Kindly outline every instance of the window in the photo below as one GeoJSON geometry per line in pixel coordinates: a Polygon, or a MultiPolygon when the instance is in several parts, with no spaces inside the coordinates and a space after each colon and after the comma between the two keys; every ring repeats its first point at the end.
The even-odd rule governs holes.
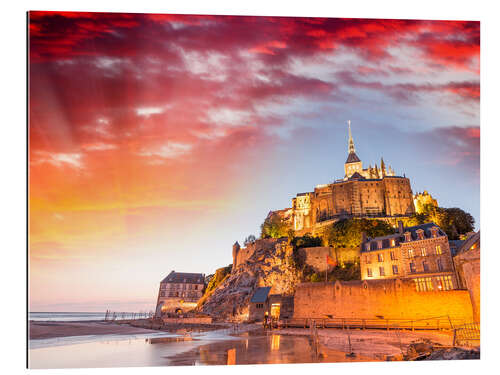
{"type": "Polygon", "coordinates": [[[411,240],[411,233],[409,232],[405,232],[405,240],[406,242],[410,242],[411,240]]]}
{"type": "Polygon", "coordinates": [[[384,260],[383,254],[381,253],[379,254],[378,255],[378,262],[383,262],[384,260]]]}
{"type": "Polygon", "coordinates": [[[382,241],[378,241],[377,243],[378,249],[382,249],[382,241]]]}
{"type": "Polygon", "coordinates": [[[410,266],[410,271],[411,273],[415,273],[416,271],[416,267],[414,262],[412,262],[408,265],[410,266]]]}
{"type": "Polygon", "coordinates": [[[437,259],[437,267],[439,271],[443,271],[443,266],[442,261],[441,259],[437,259]]]}
{"type": "Polygon", "coordinates": [[[414,256],[414,250],[412,249],[408,249],[408,256],[409,258],[413,258],[414,256]]]}
{"type": "Polygon", "coordinates": [[[427,254],[426,250],[427,249],[423,248],[421,250],[421,256],[426,256],[427,254]]]}
{"type": "Polygon", "coordinates": [[[422,263],[424,272],[429,272],[429,265],[427,261],[423,261],[422,263]]]}
{"type": "Polygon", "coordinates": [[[161,297],[165,297],[165,292],[162,291],[160,294],[161,297]]]}
{"type": "Polygon", "coordinates": [[[198,290],[198,285],[195,285],[194,289],[197,290],[198,290]]]}
{"type": "Polygon", "coordinates": [[[380,276],[385,276],[385,271],[384,267],[379,267],[379,270],[380,276]]]}
{"type": "Polygon", "coordinates": [[[367,275],[368,277],[372,277],[372,269],[371,268],[367,268],[367,275]]]}
{"type": "Polygon", "coordinates": [[[419,240],[423,240],[424,238],[424,233],[422,229],[419,229],[415,232],[417,232],[417,236],[419,240]]]}
{"type": "Polygon", "coordinates": [[[436,253],[437,255],[441,255],[442,254],[442,250],[440,245],[437,245],[436,248],[436,253]]]}
{"type": "Polygon", "coordinates": [[[371,264],[371,256],[367,255],[366,258],[366,262],[367,264],[371,264]]]}
{"type": "Polygon", "coordinates": [[[398,275],[399,274],[398,267],[397,265],[393,265],[392,268],[393,273],[394,275],[398,275]]]}
{"type": "Polygon", "coordinates": [[[394,247],[395,245],[395,239],[392,239],[391,242],[391,246],[394,247]]]}
{"type": "Polygon", "coordinates": [[[263,304],[261,303],[257,303],[256,306],[257,309],[262,309],[263,308],[263,304]]]}
{"type": "Polygon", "coordinates": [[[416,278],[414,280],[417,292],[433,291],[432,279],[430,278],[416,278]]]}
{"type": "Polygon", "coordinates": [[[365,250],[370,250],[370,243],[369,242],[365,244],[365,250]]]}
{"type": "Polygon", "coordinates": [[[436,278],[436,282],[437,284],[438,290],[449,290],[453,289],[453,285],[452,283],[451,276],[440,276],[436,278]]]}
{"type": "Polygon", "coordinates": [[[390,254],[390,259],[392,260],[396,260],[395,252],[393,251],[391,251],[390,254]]]}

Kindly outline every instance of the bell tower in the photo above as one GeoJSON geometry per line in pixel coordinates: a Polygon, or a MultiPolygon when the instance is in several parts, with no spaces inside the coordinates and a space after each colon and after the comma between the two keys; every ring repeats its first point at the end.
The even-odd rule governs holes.
{"type": "Polygon", "coordinates": [[[351,132],[351,122],[352,121],[348,120],[348,138],[349,136],[348,145],[348,156],[344,166],[345,172],[345,178],[350,178],[353,174],[357,172],[357,173],[362,174],[363,169],[362,168],[362,163],[357,154],[356,156],[354,143],[351,132]]]}

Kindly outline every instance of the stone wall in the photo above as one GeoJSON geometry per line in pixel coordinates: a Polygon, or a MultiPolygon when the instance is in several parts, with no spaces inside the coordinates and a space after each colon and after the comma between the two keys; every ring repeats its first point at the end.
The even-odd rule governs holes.
{"type": "Polygon", "coordinates": [[[320,272],[325,271],[326,267],[326,256],[332,256],[333,248],[329,247],[310,247],[308,248],[302,248],[298,249],[299,255],[304,261],[304,263],[314,268],[316,272],[320,272]]]}
{"type": "Polygon", "coordinates": [[[468,292],[464,290],[438,291],[428,292],[416,292],[413,281],[407,281],[399,279],[391,280],[351,281],[328,283],[305,283],[297,285],[294,300],[294,318],[322,318],[328,315],[339,318],[375,319],[381,317],[385,319],[420,319],[443,316],[449,316],[453,319],[463,319],[473,321],[473,314],[471,302],[468,292]]]}
{"type": "Polygon", "coordinates": [[[300,256],[304,258],[304,263],[314,268],[318,272],[323,272],[326,268],[326,257],[327,255],[336,260],[337,264],[359,262],[359,258],[360,252],[359,248],[338,248],[336,249],[332,247],[310,247],[308,248],[302,248],[298,250],[300,256]]]}
{"type": "Polygon", "coordinates": [[[478,241],[476,246],[467,251],[457,255],[454,259],[458,276],[463,287],[468,289],[473,307],[474,317],[474,321],[480,322],[480,246],[478,241]]]}
{"type": "Polygon", "coordinates": [[[317,223],[339,215],[356,215],[407,216],[413,214],[415,210],[410,182],[408,178],[402,177],[384,177],[386,178],[374,180],[351,180],[322,186],[315,188],[314,194],[311,198],[311,210],[312,220],[311,225],[316,226],[317,223]]]}

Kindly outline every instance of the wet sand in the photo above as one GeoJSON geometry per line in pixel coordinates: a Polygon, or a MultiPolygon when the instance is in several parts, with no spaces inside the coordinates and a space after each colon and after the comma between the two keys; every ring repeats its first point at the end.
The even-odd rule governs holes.
{"type": "Polygon", "coordinates": [[[134,327],[128,325],[105,322],[65,322],[43,321],[29,321],[29,333],[30,339],[44,339],[60,337],[91,335],[127,335],[153,333],[157,333],[159,331],[134,327]]]}
{"type": "MultiPolygon", "coordinates": [[[[363,357],[367,357],[375,359],[384,360],[389,356],[397,358],[404,352],[405,354],[409,344],[415,341],[428,340],[446,346],[452,345],[453,341],[453,336],[450,332],[427,331],[417,331],[413,332],[409,331],[361,330],[319,329],[318,334],[319,342],[322,347],[333,350],[340,351],[347,353],[351,351],[363,357]]],[[[274,331],[283,335],[310,335],[310,329],[301,329],[293,328],[274,331]]]]}
{"type": "Polygon", "coordinates": [[[241,334],[233,340],[211,343],[197,347],[189,351],[178,353],[174,356],[165,357],[169,360],[169,365],[176,366],[203,365],[231,365],[254,364],[332,363],[337,362],[353,362],[376,361],[376,359],[362,356],[347,357],[345,352],[326,348],[316,349],[308,336],[298,335],[283,335],[279,331],[267,332],[260,330],[241,334]]]}

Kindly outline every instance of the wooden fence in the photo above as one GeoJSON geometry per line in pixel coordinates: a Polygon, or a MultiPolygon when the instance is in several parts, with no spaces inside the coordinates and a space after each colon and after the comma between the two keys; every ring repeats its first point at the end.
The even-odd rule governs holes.
{"type": "Polygon", "coordinates": [[[480,323],[467,323],[462,325],[454,327],[453,333],[454,331],[453,340],[453,346],[472,345],[477,344],[480,340],[480,323]]]}
{"type": "Polygon", "coordinates": [[[363,329],[408,330],[453,330],[455,327],[465,325],[467,322],[463,319],[451,319],[447,316],[441,316],[422,319],[411,320],[395,319],[368,319],[346,318],[294,318],[282,320],[282,326],[286,328],[309,328],[313,326],[320,328],[363,329]]]}

